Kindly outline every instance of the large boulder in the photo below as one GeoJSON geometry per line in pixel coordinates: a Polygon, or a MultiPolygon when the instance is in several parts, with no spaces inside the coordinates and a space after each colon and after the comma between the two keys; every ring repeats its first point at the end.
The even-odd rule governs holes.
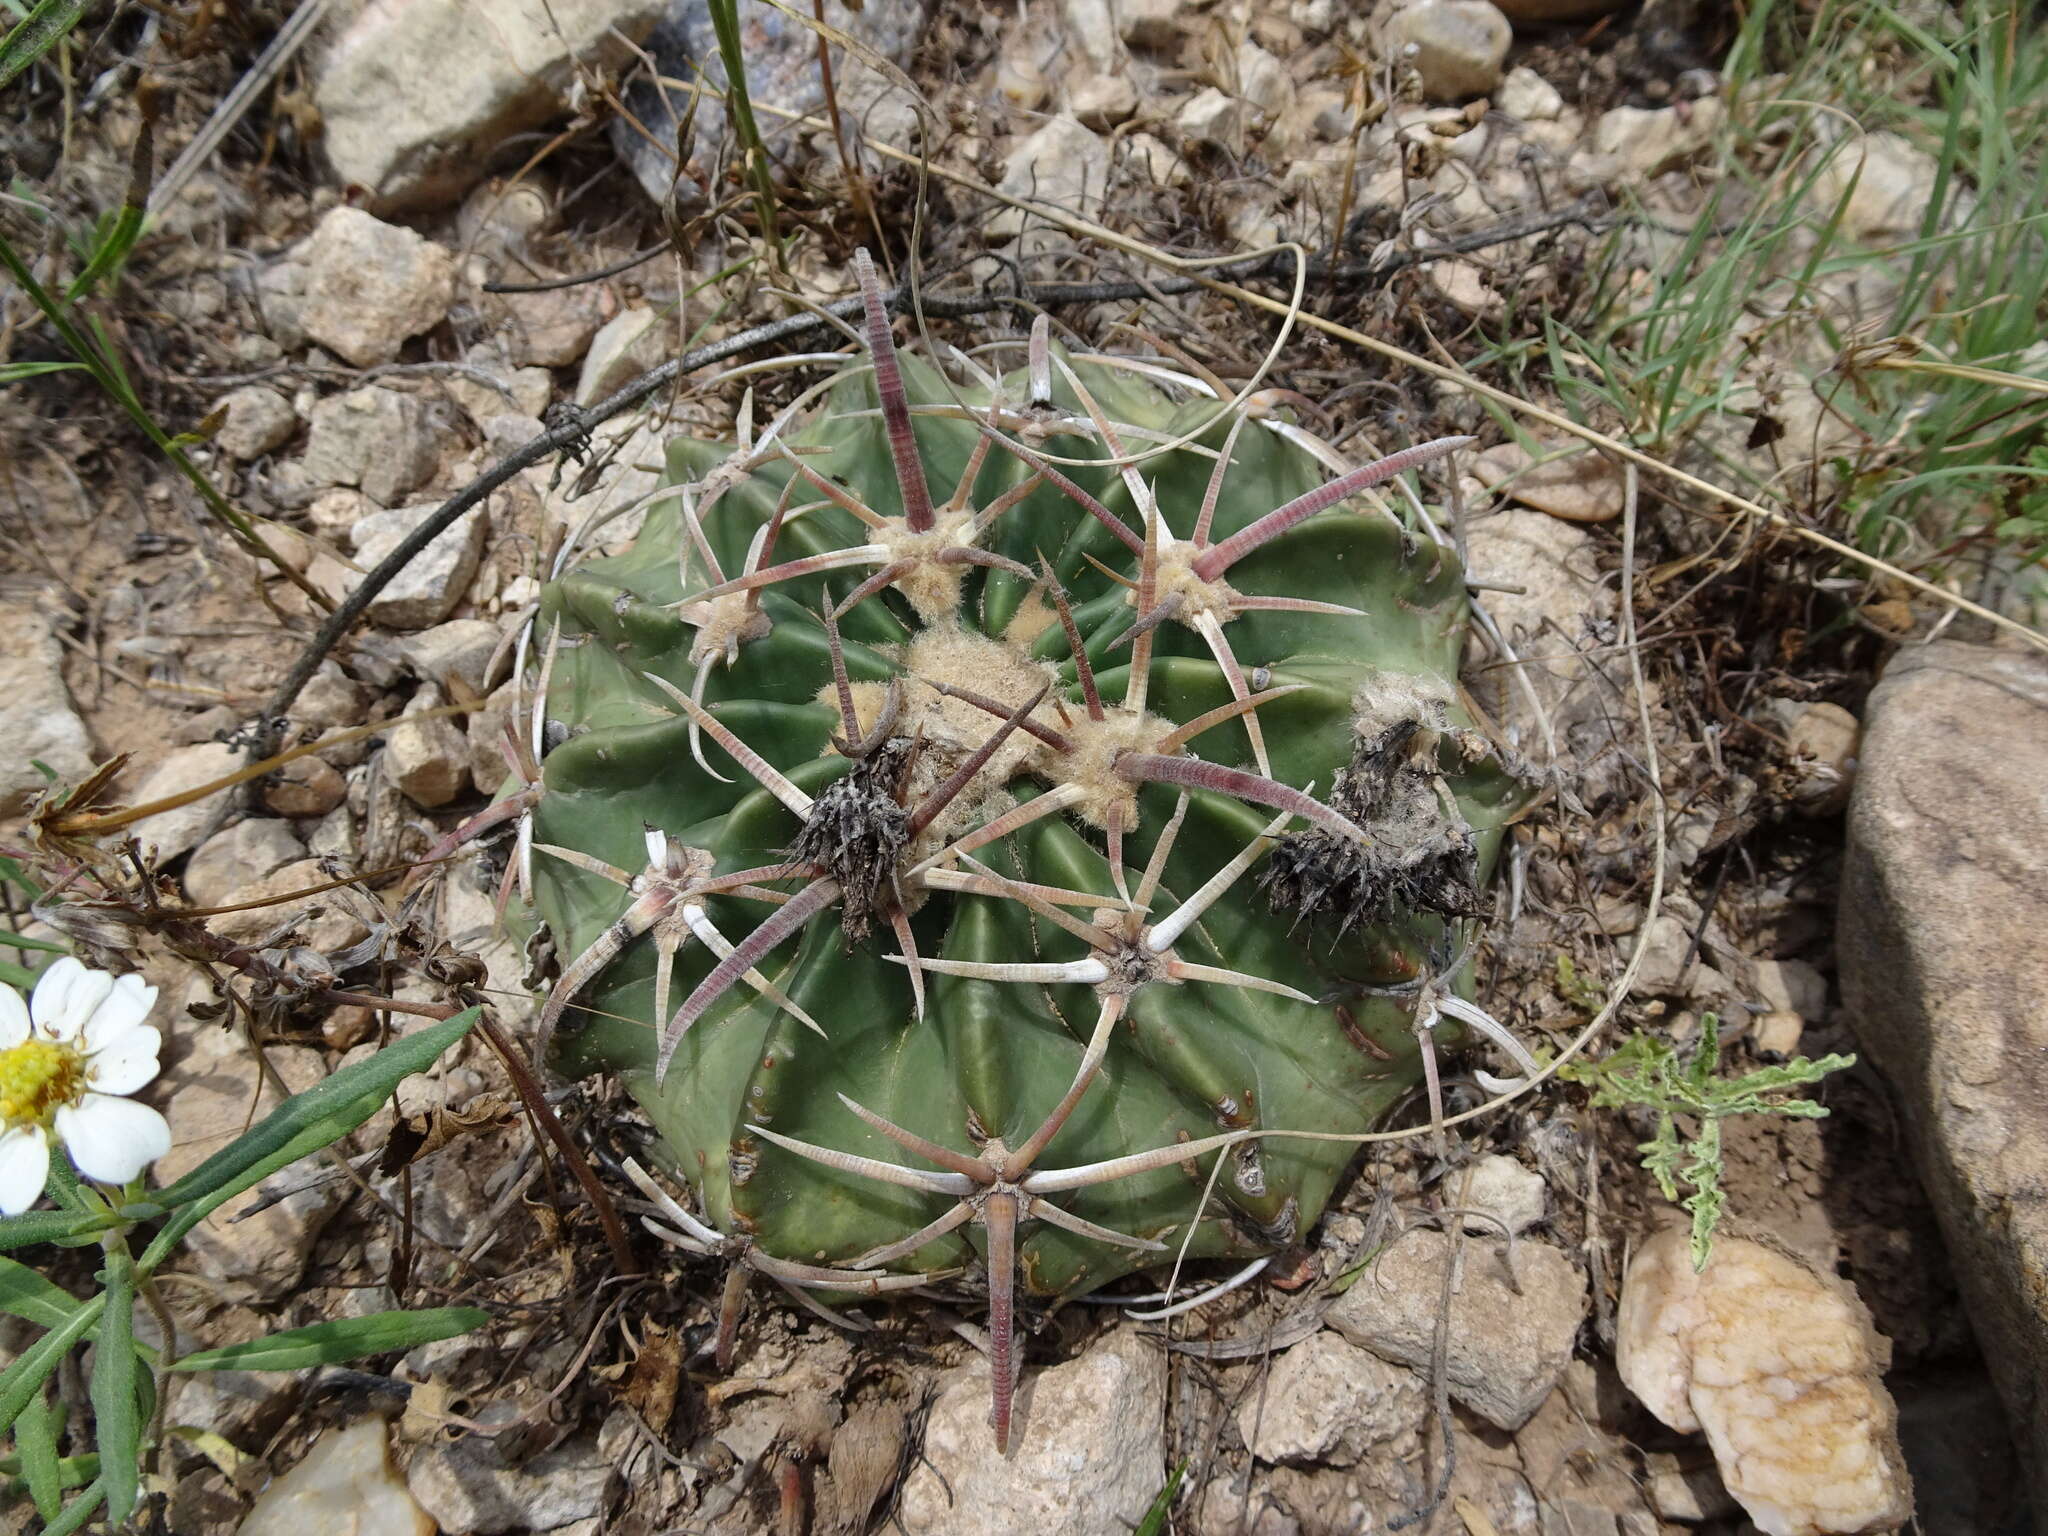
{"type": "Polygon", "coordinates": [[[2048,1511],[2048,949],[2041,943],[2048,905],[2048,657],[1942,641],[1899,656],[1870,698],[1849,824],[1837,942],[1846,1012],[1869,1055],[1896,1088],[1966,1304],[2032,1471],[2034,1506],[2048,1511]]]}

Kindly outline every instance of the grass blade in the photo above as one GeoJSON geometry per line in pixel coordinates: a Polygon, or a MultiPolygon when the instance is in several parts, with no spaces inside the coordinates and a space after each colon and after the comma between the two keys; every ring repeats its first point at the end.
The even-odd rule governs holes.
{"type": "Polygon", "coordinates": [[[0,88],[4,86],[42,57],[76,26],[86,8],[87,0],[41,0],[29,15],[0,41],[0,88]]]}
{"type": "Polygon", "coordinates": [[[411,1348],[471,1331],[489,1321],[489,1314],[478,1308],[449,1307],[432,1309],[391,1311],[297,1328],[242,1343],[197,1352],[178,1358],[170,1368],[180,1371],[278,1371],[297,1370],[411,1348]]]}

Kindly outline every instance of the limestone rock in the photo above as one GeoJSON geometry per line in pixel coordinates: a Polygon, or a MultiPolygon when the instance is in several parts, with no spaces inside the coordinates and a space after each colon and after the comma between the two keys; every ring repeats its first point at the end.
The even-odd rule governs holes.
{"type": "Polygon", "coordinates": [[[450,374],[444,382],[449,393],[479,427],[493,417],[511,413],[539,417],[553,398],[553,378],[545,367],[512,365],[505,351],[494,341],[482,341],[466,349],[464,364],[497,381],[501,388],[494,388],[462,375],[450,374]]]}
{"type": "MultiPolygon", "coordinates": [[[[183,1262],[214,1282],[222,1299],[250,1302],[271,1301],[288,1294],[299,1282],[319,1231],[347,1194],[347,1185],[330,1181],[307,1188],[304,1167],[286,1167],[216,1209],[185,1239],[183,1262]],[[274,1193],[298,1191],[242,1221],[235,1218],[274,1193]]],[[[260,1072],[246,1041],[226,1029],[201,1025],[190,1051],[164,1074],[158,1100],[172,1129],[172,1150],[153,1166],[157,1182],[169,1185],[232,1141],[283,1100],[260,1072]]],[[[266,1046],[268,1060],[292,1094],[308,1090],[326,1075],[320,1052],[307,1046],[266,1046]]]]}
{"type": "Polygon", "coordinates": [[[1423,0],[1396,13],[1390,24],[1390,38],[1400,58],[1413,65],[1421,77],[1424,94],[1433,101],[1456,101],[1491,92],[1501,83],[1503,63],[1513,36],[1508,20],[1490,0],[1423,0]]]}
{"type": "Polygon", "coordinates": [[[293,925],[294,941],[328,955],[345,949],[365,938],[368,930],[354,914],[345,893],[337,890],[289,900],[290,894],[329,885],[333,878],[314,856],[282,866],[261,878],[246,879],[232,891],[229,903],[247,908],[210,920],[216,933],[237,943],[261,943],[287,924],[293,925]]]}
{"type": "Polygon", "coordinates": [[[1250,1395],[1238,1408],[1238,1427],[1253,1455],[1264,1462],[1321,1463],[1337,1466],[1355,1465],[1368,1454],[1397,1456],[1374,1449],[1413,1435],[1427,1413],[1428,1392],[1420,1376],[1402,1366],[1394,1365],[1326,1330],[1311,1336],[1277,1358],[1263,1392],[1250,1395]]]}
{"type": "Polygon", "coordinates": [[[405,340],[433,328],[445,317],[454,298],[454,264],[448,251],[408,229],[383,222],[357,207],[339,206],[329,211],[300,250],[306,276],[297,319],[307,336],[358,368],[394,361],[405,340]]]}
{"type": "Polygon", "coordinates": [[[446,691],[452,678],[472,696],[485,694],[485,671],[504,634],[499,625],[483,619],[459,619],[404,637],[396,647],[415,676],[446,691]]]}
{"type": "Polygon", "coordinates": [[[667,322],[659,311],[650,306],[637,306],[623,311],[600,328],[589,345],[575,394],[576,405],[587,406],[605,398],[666,359],[669,349],[667,322]]]}
{"type": "Polygon", "coordinates": [[[1786,707],[1775,713],[1790,751],[1790,788],[1796,808],[1812,816],[1830,816],[1843,811],[1850,799],[1857,767],[1861,728],[1856,718],[1840,706],[1823,701],[1802,704],[1782,700],[1786,707]]]}
{"type": "Polygon", "coordinates": [[[327,54],[318,73],[313,98],[322,118],[326,151],[340,181],[362,188],[379,209],[422,208],[452,201],[482,176],[492,151],[508,135],[539,124],[563,110],[579,69],[608,71],[631,61],[627,40],[639,41],[666,8],[659,0],[466,0],[461,5],[418,0],[371,0],[327,54]]]}
{"type": "MultiPolygon", "coordinates": [[[[1467,1218],[1466,1230],[1477,1235],[1518,1235],[1545,1221],[1548,1189],[1541,1175],[1508,1155],[1492,1154],[1475,1159],[1458,1204],[1480,1219],[1467,1218]]],[[[1465,1175],[1452,1174],[1445,1185],[1451,1194],[1457,1194],[1465,1175]]]]}
{"type": "Polygon", "coordinates": [[[1130,47],[1152,50],[1169,50],[1176,46],[1185,32],[1187,23],[1180,0],[1115,0],[1115,11],[1118,34],[1130,47]]]}
{"type": "Polygon", "coordinates": [[[2048,1509],[2048,1220],[2048,954],[2039,941],[2048,894],[2048,665],[2038,655],[1945,641],[1899,654],[1866,704],[1861,758],[1849,814],[1837,942],[1844,1011],[1873,1062],[1895,1086],[1965,1302],[2021,1444],[2037,1510],[2048,1509]]]}
{"type": "Polygon", "coordinates": [[[341,805],[347,794],[346,781],[335,767],[317,756],[307,756],[285,765],[267,778],[262,789],[265,806],[278,815],[286,817],[322,817],[341,805]]]}
{"type": "MultiPolygon", "coordinates": [[[[1053,116],[1011,150],[999,189],[1009,195],[1045,203],[1085,219],[1100,213],[1110,167],[1109,147],[1075,118],[1064,113],[1053,116]]],[[[1021,210],[1004,207],[988,218],[984,234],[994,242],[1017,238],[1030,223],[1030,238],[1023,242],[1031,255],[1040,245],[1048,250],[1068,237],[1051,233],[1041,220],[1031,222],[1021,210]]]]}
{"type": "Polygon", "coordinates": [[[1136,89],[1128,77],[1123,75],[1094,75],[1074,86],[1070,99],[1070,110],[1083,127],[1104,132],[1127,120],[1135,114],[1138,104],[1136,89]]]}
{"type": "Polygon", "coordinates": [[[1120,74],[1129,66],[1108,0],[1058,0],[1070,55],[1077,54],[1096,75],[1120,74]]]}
{"type": "MultiPolygon", "coordinates": [[[[369,620],[388,628],[406,630],[426,628],[442,622],[462,599],[479,566],[488,529],[487,509],[479,504],[434,538],[367,608],[369,620]]],[[[437,508],[433,503],[376,512],[355,527],[355,560],[368,570],[389,556],[406,536],[437,508]]]]}
{"type": "Polygon", "coordinates": [[[1481,677],[1477,685],[1482,704],[1509,727],[1518,750],[1544,760],[1551,749],[1543,726],[1546,718],[1560,752],[1570,749],[1577,726],[1597,724],[1607,706],[1593,684],[1593,661],[1580,654],[1603,646],[1615,612],[1615,591],[1602,581],[1593,539],[1584,528],[1529,509],[1508,508],[1470,521],[1468,536],[1471,570],[1478,576],[1521,586],[1522,592],[1484,591],[1476,597],[1522,663],[1517,671],[1502,666],[1481,677]],[[1529,701],[1532,692],[1542,709],[1541,719],[1529,701]]]}
{"type": "Polygon", "coordinates": [[[1648,109],[1619,106],[1604,113],[1594,127],[1595,152],[1611,159],[1626,173],[1645,177],[1659,175],[1688,163],[1708,148],[1726,113],[1718,99],[1707,98],[1679,107],[1648,109]]]}
{"type": "Polygon", "coordinates": [[[1164,1481],[1166,1368],[1162,1351],[1132,1328],[1121,1328],[1062,1366],[1024,1372],[1018,1391],[1010,1455],[994,1455],[988,1424],[990,1370],[984,1357],[947,1376],[926,1422],[922,1459],[906,1479],[898,1514],[907,1536],[1045,1536],[1049,1531],[1120,1531],[1138,1523],[1164,1481]]]}
{"type": "Polygon", "coordinates": [[[1705,1430],[1727,1489],[1767,1536],[1802,1536],[1897,1530],[1913,1513],[1911,1485],[1897,1442],[1897,1410],[1881,1379],[1891,1354],[1853,1290],[1787,1254],[1741,1238],[1720,1236],[1704,1273],[1693,1272],[1688,1232],[1673,1227],[1654,1236],[1635,1252],[1624,1281],[1617,1321],[1617,1364],[1624,1382],[1663,1423],[1682,1432],[1705,1430]]]}
{"type": "Polygon", "coordinates": [[[216,409],[225,409],[226,415],[213,440],[221,450],[238,461],[247,462],[279,448],[291,438],[299,422],[291,403],[274,390],[258,385],[235,389],[218,401],[216,409]]]}
{"type": "MultiPolygon", "coordinates": [[[[1462,1247],[1463,1284],[1452,1297],[1446,1370],[1451,1397],[1501,1428],[1513,1430],[1530,1418],[1562,1376],[1587,1307],[1585,1277],[1558,1248],[1530,1238],[1513,1243],[1513,1271],[1519,1290],[1507,1283],[1507,1245],[1466,1238],[1462,1247]]],[[[1421,1368],[1430,1362],[1449,1240],[1443,1233],[1416,1229],[1397,1240],[1336,1300],[1325,1321],[1346,1338],[1386,1360],[1421,1368]]]]}
{"type": "Polygon", "coordinates": [[[1619,9],[1626,0],[1495,0],[1498,8],[1516,25],[1538,25],[1581,21],[1619,9]]]}
{"type": "Polygon", "coordinates": [[[1895,132],[1854,134],[1836,147],[1805,197],[1811,216],[1820,220],[1833,219],[1838,204],[1842,205],[1840,231],[1851,239],[1872,244],[1901,241],[1918,236],[1939,174],[1936,160],[1895,132]]]}
{"type": "MultiPolygon", "coordinates": [[[[241,764],[240,755],[231,747],[214,741],[176,749],[163,757],[147,774],[126,802],[135,806],[178,795],[234,772],[241,764]]],[[[171,860],[195,847],[220,804],[216,795],[143,818],[132,825],[130,832],[146,847],[154,847],[160,860],[171,860]]]]}
{"type": "Polygon", "coordinates": [[[18,813],[49,785],[32,763],[40,760],[64,781],[75,783],[91,773],[95,758],[86,727],[75,712],[62,673],[62,650],[45,615],[26,604],[0,603],[0,736],[9,746],[0,759],[0,815],[18,813]]]}
{"type": "Polygon", "coordinates": [[[606,317],[604,291],[593,284],[533,293],[485,295],[483,301],[486,314],[496,317],[497,344],[514,367],[565,367],[579,363],[606,317]]]}
{"type": "Polygon", "coordinates": [[[1175,125],[1185,143],[1213,146],[1227,153],[1238,153],[1243,133],[1243,107],[1238,99],[1214,87],[1206,87],[1187,102],[1176,116],[1175,125]]]}
{"type": "Polygon", "coordinates": [[[415,804],[427,809],[443,807],[467,791],[470,785],[467,739],[448,718],[413,718],[441,701],[437,690],[424,688],[387,736],[385,763],[394,783],[415,804]]]}
{"type": "Polygon", "coordinates": [[[593,1437],[570,1441],[515,1468],[507,1463],[495,1441],[485,1436],[470,1436],[452,1443],[437,1443],[416,1456],[407,1479],[412,1495],[445,1531],[481,1536],[517,1531],[550,1531],[603,1514],[619,1472],[612,1462],[600,1454],[593,1437]]]}
{"type": "Polygon", "coordinates": [[[326,1431],[298,1464],[263,1488],[236,1536],[315,1536],[343,1532],[375,1533],[379,1536],[433,1536],[436,1526],[393,1472],[388,1455],[388,1433],[383,1419],[369,1417],[326,1431]]]}
{"type": "Polygon", "coordinates": [[[542,492],[543,517],[548,525],[561,524],[570,534],[578,534],[589,529],[577,547],[618,548],[636,536],[646,516],[646,497],[660,485],[666,466],[666,433],[645,417],[627,416],[600,427],[594,432],[593,460],[602,464],[594,483],[586,488],[568,478],[542,492]]]}
{"type": "Polygon", "coordinates": [[[210,907],[225,904],[233,891],[307,855],[288,822],[274,818],[256,817],[236,822],[192,851],[181,878],[188,898],[195,906],[210,907]]]}
{"type": "Polygon", "coordinates": [[[356,487],[385,507],[433,476],[440,460],[440,430],[433,411],[425,401],[401,391],[367,386],[321,400],[313,409],[308,444],[300,465],[309,485],[356,487]]]}
{"type": "Polygon", "coordinates": [[[1294,83],[1284,64],[1271,53],[1248,39],[1240,44],[1235,55],[1237,94],[1270,122],[1277,121],[1293,106],[1296,94],[1294,83]]]}
{"type": "Polygon", "coordinates": [[[1471,463],[1472,473],[1489,488],[1500,487],[1518,502],[1569,521],[1592,523],[1612,520],[1623,512],[1624,488],[1620,470],[1596,452],[1569,444],[1538,444],[1538,455],[1511,441],[1481,452],[1471,463]]]}
{"type": "MultiPolygon", "coordinates": [[[[1508,72],[1496,96],[1497,103],[1502,111],[1523,122],[1556,120],[1563,108],[1562,95],[1540,75],[1525,66],[1518,66],[1508,72]]],[[[1513,20],[1512,7],[1503,7],[1513,20]]]]}

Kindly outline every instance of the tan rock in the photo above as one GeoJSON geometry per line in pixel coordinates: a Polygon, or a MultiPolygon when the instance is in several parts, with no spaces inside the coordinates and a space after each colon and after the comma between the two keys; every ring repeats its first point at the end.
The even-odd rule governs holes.
{"type": "Polygon", "coordinates": [[[1501,83],[1503,64],[1513,36],[1508,20],[1490,0],[1423,0],[1396,12],[1389,26],[1389,37],[1399,58],[1412,65],[1420,76],[1424,93],[1430,100],[1453,102],[1488,93],[1501,83]]]}
{"type": "Polygon", "coordinates": [[[383,1420],[374,1416],[325,1431],[299,1463],[263,1488],[236,1536],[317,1536],[324,1532],[376,1533],[380,1536],[433,1536],[436,1524],[413,1499],[405,1484],[394,1474],[388,1454],[388,1431],[383,1420]]]}
{"type": "Polygon", "coordinates": [[[444,248],[403,227],[387,224],[358,208],[342,206],[330,210],[299,252],[307,271],[297,319],[308,337],[360,368],[393,361],[405,340],[431,329],[445,317],[454,297],[454,260],[444,248]]]}
{"type": "Polygon", "coordinates": [[[1472,461],[1472,473],[1489,488],[1499,488],[1516,501],[1567,521],[1592,523],[1612,520],[1623,512],[1624,486],[1620,472],[1600,454],[1576,444],[1538,443],[1535,453],[1513,441],[1486,450],[1472,461]]]}
{"type": "Polygon", "coordinates": [[[1625,1278],[1617,1321],[1617,1363],[1624,1382],[1663,1423],[1682,1432],[1705,1431],[1727,1489],[1767,1536],[1800,1536],[1897,1530],[1913,1513],[1912,1490],[1896,1437],[1897,1409],[1881,1381],[1891,1352],[1851,1288],[1788,1254],[1741,1238],[1721,1236],[1703,1273],[1692,1269],[1689,1233],[1675,1228],[1659,1233],[1636,1251],[1625,1278]]]}
{"type": "Polygon", "coordinates": [[[1942,642],[1900,653],[1866,704],[1860,763],[1849,814],[1837,943],[1844,1016],[1899,1096],[1918,1165],[1984,1354],[2021,1444],[2037,1510],[2048,1509],[2048,1308],[2042,1301],[2048,1259],[2048,949],[2040,941],[2048,893],[2048,662],[2035,653],[1942,642]]]}
{"type": "Polygon", "coordinates": [[[341,805],[347,794],[346,782],[338,770],[317,756],[308,756],[284,765],[265,781],[262,792],[266,807],[278,815],[290,817],[316,817],[325,815],[341,805]]]}
{"type": "Polygon", "coordinates": [[[94,766],[94,751],[84,723],[75,712],[62,672],[62,650],[53,633],[52,617],[27,604],[0,604],[0,739],[7,741],[8,751],[0,757],[0,815],[22,810],[50,783],[33,765],[40,760],[63,781],[75,783],[90,774],[94,766]]]}
{"type": "Polygon", "coordinates": [[[428,809],[444,806],[469,790],[470,783],[468,742],[448,717],[426,717],[424,712],[440,703],[438,691],[424,688],[387,736],[385,763],[393,780],[412,803],[428,809]]]}

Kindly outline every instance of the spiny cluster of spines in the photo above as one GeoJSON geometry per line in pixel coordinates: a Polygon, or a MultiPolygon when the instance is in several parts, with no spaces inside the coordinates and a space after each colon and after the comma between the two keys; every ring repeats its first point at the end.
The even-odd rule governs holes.
{"type": "Polygon", "coordinates": [[[690,688],[647,674],[689,722],[690,750],[704,772],[706,735],[802,824],[785,860],[716,877],[711,855],[649,829],[647,869],[635,875],[571,849],[537,843],[538,850],[624,886],[631,900],[616,922],[565,968],[543,1011],[544,1032],[625,946],[644,933],[656,942],[657,1079],[687,1031],[740,983],[821,1034],[825,1030],[757,969],[774,950],[834,907],[852,940],[877,923],[890,929],[921,1014],[927,972],[1033,985],[1081,984],[1098,993],[1099,1010],[1078,1070],[1061,1102],[1015,1150],[990,1137],[975,1158],[935,1143],[840,1095],[850,1112],[933,1168],[901,1166],[804,1142],[757,1122],[752,1134],[822,1165],[957,1201],[927,1226],[831,1270],[788,1264],[696,1223],[671,1202],[664,1234],[696,1253],[732,1251],[785,1286],[833,1291],[898,1288],[938,1277],[882,1275],[882,1269],[973,1220],[985,1226],[999,1445],[1008,1437],[1017,1226],[1038,1219],[1106,1244],[1158,1252],[1158,1239],[1115,1232],[1067,1212],[1046,1197],[1193,1158],[1242,1141],[1236,1130],[1069,1169],[1037,1170],[1034,1164],[1098,1076],[1112,1030],[1138,989],[1156,982],[1203,981],[1315,1000],[1277,981],[1180,959],[1173,945],[1299,817],[1311,836],[1364,854],[1375,839],[1351,814],[1274,778],[1257,711],[1294,688],[1254,689],[1224,627],[1243,613],[1284,611],[1361,617],[1356,609],[1291,596],[1239,594],[1225,579],[1237,563],[1320,512],[1471,441],[1440,438],[1350,471],[1213,541],[1213,519],[1245,414],[1232,421],[1187,538],[1175,536],[1122,436],[1038,324],[1030,342],[1031,398],[1018,410],[990,407],[965,470],[946,502],[934,505],[880,291],[864,251],[857,259],[867,342],[901,513],[882,513],[813,468],[782,438],[795,406],[758,438],[743,424],[739,450],[682,497],[684,590],[694,569],[710,578],[674,607],[697,631],[690,688]],[[991,716],[990,734],[937,784],[911,798],[909,764],[925,744],[895,732],[903,698],[895,682],[865,730],[848,680],[837,625],[856,606],[894,589],[928,625],[949,617],[967,567],[1000,570],[1034,584],[1065,629],[1080,697],[991,698],[942,680],[935,689],[991,716]],[[818,615],[828,643],[846,775],[816,796],[806,793],[703,706],[706,676],[772,628],[759,599],[781,583],[866,567],[868,574],[818,615]],[[1052,573],[980,547],[990,528],[1043,484],[1055,487],[1132,555],[1136,579],[1096,566],[1128,591],[1135,619],[1112,647],[1131,649],[1123,698],[1105,701],[1064,591],[1052,573]],[[908,921],[912,902],[927,892],[965,892],[1015,901],[1088,946],[1078,961],[988,964],[920,956],[908,921]],[[1161,922],[1151,922],[1150,907],[1192,789],[1222,794],[1280,813],[1161,922]],[[974,853],[1043,817],[1070,812],[1094,824],[1105,841],[1114,892],[1064,890],[1004,876],[974,853]],[[1155,636],[1170,621],[1199,634],[1231,689],[1232,701],[1178,726],[1146,715],[1155,636]],[[919,855],[916,842],[1018,731],[1028,734],[1052,788],[919,855]],[[997,435],[1000,420],[1042,440],[1054,430],[1091,431],[1111,456],[1144,526],[1136,530],[1029,445],[997,435]],[[772,514],[752,538],[743,569],[729,577],[715,557],[705,524],[726,492],[777,461],[791,470],[772,514]],[[778,537],[793,519],[830,504],[866,528],[867,542],[776,562],[778,537]],[[1136,789],[1150,783],[1180,790],[1179,807],[1134,881],[1122,851],[1136,824],[1136,789]],[[1185,756],[1190,741],[1233,720],[1244,722],[1256,772],[1185,756]],[[1030,474],[987,506],[972,507],[971,490],[996,447],[1019,458],[1030,474]],[[767,905],[765,919],[735,942],[716,929],[705,903],[718,895],[767,905]],[[718,959],[671,1013],[673,958],[694,937],[718,959]],[[1118,732],[1101,782],[1059,776],[1113,727],[1118,732]],[[1051,397],[1056,369],[1088,415],[1066,419],[1051,397]]]}

